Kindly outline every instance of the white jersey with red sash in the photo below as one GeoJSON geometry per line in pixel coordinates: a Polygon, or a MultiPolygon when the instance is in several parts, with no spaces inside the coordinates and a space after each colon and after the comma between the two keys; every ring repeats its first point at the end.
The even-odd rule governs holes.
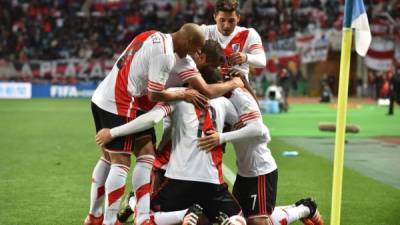
{"type": "Polygon", "coordinates": [[[175,87],[181,87],[187,80],[196,76],[201,76],[194,61],[191,56],[187,55],[187,56],[183,58],[178,58],[180,57],[176,55],[176,63],[171,72],[165,86],[166,88],[175,87]]]}
{"type": "MultiPolygon", "coordinates": [[[[241,52],[250,54],[264,52],[261,38],[257,32],[257,31],[252,28],[248,28],[236,26],[233,32],[229,36],[225,36],[220,33],[217,28],[217,25],[200,25],[205,35],[206,39],[211,39],[217,41],[221,45],[224,50],[225,55],[227,56],[235,52],[241,52]]],[[[248,80],[249,68],[249,63],[242,63],[244,64],[232,66],[233,68],[239,70],[248,80]]],[[[228,65],[223,69],[228,70],[232,68],[232,67],[228,65]]]]}
{"type": "Polygon", "coordinates": [[[245,141],[240,140],[236,141],[232,141],[237,157],[236,163],[237,165],[239,175],[245,177],[255,177],[269,173],[277,169],[277,165],[272,155],[270,150],[267,146],[267,144],[271,139],[268,128],[263,124],[260,110],[256,101],[250,93],[246,89],[236,88],[232,93],[229,99],[233,104],[239,115],[239,121],[235,126],[236,130],[255,120],[259,120],[259,124],[262,124],[259,129],[265,129],[264,136],[249,138],[245,141]]]}
{"type": "Polygon", "coordinates": [[[146,96],[147,91],[156,92],[160,92],[164,90],[166,82],[171,71],[175,64],[175,58],[173,48],[173,44],[171,35],[162,33],[155,31],[148,31],[137,35],[120,56],[110,72],[97,88],[94,93],[91,101],[104,110],[117,115],[131,118],[135,118],[137,109],[146,111],[151,109],[156,104],[149,101],[146,96]]]}
{"type": "Polygon", "coordinates": [[[204,135],[205,130],[213,129],[222,132],[224,122],[234,123],[237,119],[237,113],[230,101],[223,97],[210,100],[208,109],[197,109],[191,104],[183,101],[167,103],[160,103],[155,107],[162,107],[166,115],[171,115],[171,133],[172,149],[169,162],[167,166],[165,176],[169,178],[190,181],[204,182],[218,184],[223,183],[222,164],[222,145],[218,146],[210,152],[202,151],[198,149],[198,138],[204,135]]]}

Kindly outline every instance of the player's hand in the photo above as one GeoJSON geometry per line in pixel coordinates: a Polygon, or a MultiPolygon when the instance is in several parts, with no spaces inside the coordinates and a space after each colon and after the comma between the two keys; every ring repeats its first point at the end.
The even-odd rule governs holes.
{"type": "Polygon", "coordinates": [[[235,88],[239,88],[244,87],[244,84],[241,78],[239,77],[233,77],[232,79],[233,85],[235,88]]]}
{"type": "Polygon", "coordinates": [[[234,66],[232,65],[237,65],[242,64],[247,62],[247,55],[244,53],[240,52],[236,52],[234,53],[233,53],[228,56],[227,55],[228,64],[234,66]]]}
{"type": "Polygon", "coordinates": [[[200,108],[204,108],[208,103],[208,98],[198,92],[197,90],[193,89],[188,89],[184,91],[184,100],[193,104],[197,107],[200,108]]]}
{"type": "Polygon", "coordinates": [[[200,150],[205,150],[203,151],[209,152],[214,148],[219,145],[220,145],[220,136],[218,132],[214,130],[209,130],[205,132],[206,136],[203,137],[198,139],[198,146],[200,150]]]}
{"type": "Polygon", "coordinates": [[[97,133],[95,139],[97,144],[102,147],[108,143],[113,139],[110,132],[110,129],[106,128],[103,128],[97,133]]]}

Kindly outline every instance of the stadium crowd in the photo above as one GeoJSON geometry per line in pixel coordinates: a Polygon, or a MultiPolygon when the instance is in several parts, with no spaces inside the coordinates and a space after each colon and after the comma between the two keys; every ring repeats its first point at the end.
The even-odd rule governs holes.
{"type": "MultiPolygon", "coordinates": [[[[23,61],[35,59],[49,60],[71,58],[109,58],[122,51],[123,46],[130,42],[133,37],[144,30],[155,29],[165,32],[171,32],[177,29],[185,22],[194,22],[199,24],[212,22],[212,17],[214,1],[165,0],[161,1],[150,0],[120,1],[93,1],[59,0],[55,1],[45,0],[36,0],[32,1],[24,0],[0,0],[0,7],[0,59],[12,61],[16,60],[23,61]]],[[[318,27],[325,28],[337,26],[341,26],[341,13],[339,0],[249,0],[241,2],[241,17],[240,25],[255,28],[260,34],[264,41],[273,41],[280,38],[294,36],[295,32],[318,27]]],[[[367,0],[365,2],[369,15],[377,15],[381,12],[387,12],[395,19],[400,17],[400,4],[390,0],[367,0]]]]}
{"type": "MultiPolygon", "coordinates": [[[[96,67],[89,60],[113,61],[122,51],[132,38],[143,31],[153,29],[168,33],[177,30],[184,22],[193,22],[199,24],[213,24],[213,8],[216,1],[210,0],[164,0],[160,1],[152,0],[87,0],[83,1],[71,0],[36,0],[32,1],[24,0],[0,0],[0,68],[0,80],[23,81],[38,83],[45,82],[74,84],[78,82],[97,81],[105,75],[105,71],[99,71],[100,75],[82,77],[72,76],[55,76],[51,74],[38,75],[33,70],[33,76],[19,75],[13,72],[16,67],[20,72],[24,62],[35,62],[35,60],[67,60],[74,59],[89,62],[89,68],[96,67]],[[10,70],[6,67],[14,63],[10,70]]],[[[305,33],[321,28],[326,29],[335,28],[339,30],[342,25],[343,9],[344,0],[242,0],[240,4],[241,18],[239,26],[255,28],[260,35],[264,43],[264,47],[269,51],[268,44],[275,43],[279,40],[295,37],[296,32],[305,33]]],[[[289,66],[273,65],[269,63],[266,69],[251,72],[262,76],[251,77],[251,83],[258,95],[264,96],[269,85],[276,81],[282,86],[292,90],[291,95],[307,95],[307,74],[301,74],[297,66],[289,66]],[[267,73],[275,68],[276,76],[271,77],[267,73]]],[[[382,24],[390,22],[395,25],[390,28],[395,35],[400,26],[400,3],[394,0],[364,0],[370,21],[382,24]]],[[[362,94],[375,98],[388,96],[388,90],[389,76],[384,73],[371,70],[368,75],[368,94],[362,94]]],[[[335,95],[337,92],[337,79],[333,76],[329,77],[335,79],[330,84],[330,88],[335,95]]],[[[364,84],[360,83],[354,86],[360,87],[364,84]]],[[[32,70],[36,67],[31,65],[32,70]]],[[[103,70],[107,67],[102,66],[103,70]]]]}

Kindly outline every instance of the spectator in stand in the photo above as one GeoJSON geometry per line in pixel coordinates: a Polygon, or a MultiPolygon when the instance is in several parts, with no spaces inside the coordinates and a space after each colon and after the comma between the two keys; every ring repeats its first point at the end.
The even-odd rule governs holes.
{"type": "Polygon", "coordinates": [[[284,103],[282,108],[283,112],[287,112],[288,110],[288,97],[291,85],[290,74],[286,68],[282,68],[279,73],[278,76],[278,85],[282,87],[283,93],[284,103]]]}
{"type": "Polygon", "coordinates": [[[328,84],[324,84],[321,91],[321,95],[320,102],[323,103],[327,103],[331,102],[332,97],[332,93],[330,87],[329,88],[328,84]]]}
{"type": "Polygon", "coordinates": [[[268,87],[268,88],[265,94],[267,98],[265,107],[267,113],[274,113],[285,112],[285,108],[287,111],[287,102],[285,102],[285,98],[283,89],[274,82],[268,87]]]}
{"type": "Polygon", "coordinates": [[[394,104],[396,100],[399,105],[400,103],[400,67],[398,67],[395,72],[395,73],[391,75],[390,80],[390,84],[389,97],[390,101],[388,115],[394,115],[394,104]]]}
{"type": "MultiPolygon", "coordinates": [[[[156,29],[166,33],[176,30],[185,22],[195,22],[201,24],[211,24],[215,0],[165,0],[161,1],[151,0],[121,0],[117,1],[91,0],[82,1],[74,0],[31,0],[0,0],[0,59],[10,62],[18,61],[68,59],[72,58],[95,59],[111,59],[115,53],[120,53],[133,37],[145,30],[156,29]]],[[[284,38],[295,37],[295,32],[305,32],[311,24],[316,28],[330,28],[337,26],[342,27],[343,9],[343,0],[242,0],[241,5],[241,15],[240,26],[253,28],[258,31],[263,41],[273,44],[284,38]]],[[[399,35],[400,27],[400,2],[393,0],[370,0],[365,1],[367,13],[372,21],[384,13],[393,18],[393,35],[399,35]]],[[[334,94],[338,91],[331,86],[331,90],[334,94]]]]}

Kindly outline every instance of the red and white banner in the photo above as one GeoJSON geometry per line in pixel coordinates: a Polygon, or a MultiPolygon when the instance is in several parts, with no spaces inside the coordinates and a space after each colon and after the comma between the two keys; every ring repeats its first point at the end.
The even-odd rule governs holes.
{"type": "Polygon", "coordinates": [[[379,18],[373,20],[370,25],[371,31],[373,37],[383,37],[388,36],[391,32],[391,27],[392,27],[389,21],[385,19],[381,18],[379,18]]]}
{"type": "Polygon", "coordinates": [[[301,62],[304,63],[310,63],[315,62],[324,61],[328,58],[329,41],[325,33],[318,29],[313,33],[311,34],[296,34],[296,46],[298,50],[301,57],[301,62]]]}
{"type": "Polygon", "coordinates": [[[395,63],[397,67],[400,67],[400,37],[396,37],[395,42],[395,51],[394,55],[395,63]]]}
{"type": "Polygon", "coordinates": [[[266,68],[268,72],[272,73],[276,73],[282,68],[287,66],[290,61],[298,65],[300,64],[300,57],[296,47],[296,42],[295,38],[286,38],[288,39],[283,39],[273,42],[263,43],[267,50],[266,51],[267,64],[266,68]]]}
{"type": "Polygon", "coordinates": [[[25,62],[21,62],[5,63],[0,64],[0,72],[5,71],[8,73],[3,72],[9,77],[26,77],[33,78],[54,77],[73,77],[85,79],[97,78],[101,79],[105,77],[112,68],[113,64],[113,60],[94,60],[72,59],[68,59],[66,60],[57,60],[49,61],[37,60],[33,60],[25,62]]]}
{"type": "Polygon", "coordinates": [[[384,39],[382,38],[373,38],[369,49],[365,58],[365,63],[368,68],[378,71],[389,71],[391,68],[393,64],[394,55],[395,51],[395,46],[393,41],[384,39]]]}
{"type": "Polygon", "coordinates": [[[330,44],[331,50],[336,51],[340,51],[341,49],[342,33],[341,28],[343,27],[340,27],[340,29],[334,28],[330,29],[327,36],[328,36],[330,40],[330,44]]]}

